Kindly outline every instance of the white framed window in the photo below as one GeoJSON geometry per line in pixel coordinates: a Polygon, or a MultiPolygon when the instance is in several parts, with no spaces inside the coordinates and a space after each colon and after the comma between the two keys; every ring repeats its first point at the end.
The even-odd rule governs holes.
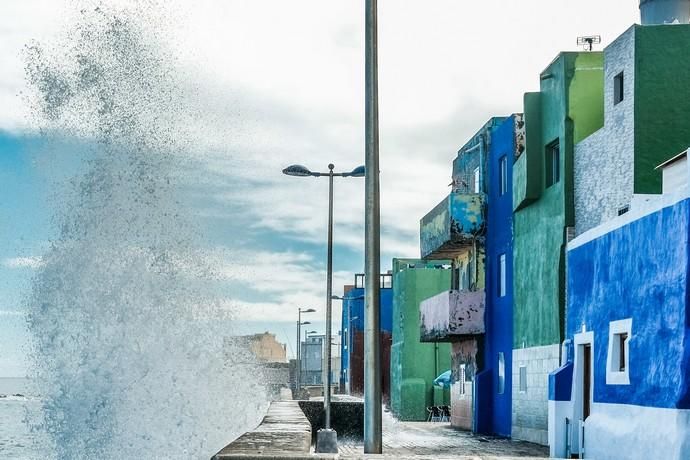
{"type": "Polygon", "coordinates": [[[523,365],[519,367],[519,392],[522,393],[526,393],[527,391],[527,367],[523,365]]]}
{"type": "Polygon", "coordinates": [[[497,394],[504,394],[505,388],[505,360],[503,352],[498,352],[498,389],[497,394]]]}
{"type": "Polygon", "coordinates": [[[474,193],[480,193],[480,169],[481,168],[477,167],[474,170],[474,193]]]}
{"type": "Polygon", "coordinates": [[[628,318],[623,320],[611,321],[609,324],[609,340],[607,356],[606,375],[606,385],[630,385],[629,372],[630,364],[629,341],[631,340],[632,318],[628,318]]]}

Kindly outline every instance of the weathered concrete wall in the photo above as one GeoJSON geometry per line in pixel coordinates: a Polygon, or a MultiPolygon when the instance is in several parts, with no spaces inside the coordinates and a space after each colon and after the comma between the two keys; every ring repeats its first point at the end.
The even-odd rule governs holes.
{"type": "Polygon", "coordinates": [[[576,233],[580,234],[618,215],[618,210],[624,206],[630,204],[634,191],[633,182],[634,172],[635,60],[635,27],[631,27],[604,50],[604,98],[605,116],[604,127],[575,146],[575,219],[576,233]],[[614,104],[614,77],[622,72],[624,76],[624,98],[619,104],[614,104]]]}
{"type": "MultiPolygon", "coordinates": [[[[363,402],[359,401],[331,401],[331,426],[337,433],[339,439],[359,440],[363,439],[364,420],[364,413],[363,402]]],[[[299,401],[299,406],[310,423],[312,428],[312,440],[315,444],[318,430],[325,427],[325,413],[323,405],[323,401],[299,401]]]]}
{"type": "Polygon", "coordinates": [[[433,401],[432,381],[442,372],[450,368],[450,345],[441,343],[421,343],[419,339],[419,304],[423,300],[448,289],[450,285],[451,269],[437,268],[443,265],[451,266],[449,260],[434,261],[427,263],[421,260],[409,259],[393,259],[393,341],[391,349],[391,407],[396,416],[404,420],[426,420],[426,406],[432,405],[433,401]]]}
{"type": "Polygon", "coordinates": [[[559,344],[513,350],[512,387],[513,408],[512,427],[512,438],[548,445],[548,374],[559,367],[559,344]],[[525,368],[523,375],[527,377],[523,384],[523,390],[521,390],[520,370],[521,366],[525,368]]]}
{"type": "Polygon", "coordinates": [[[485,330],[484,321],[486,295],[484,291],[465,291],[449,290],[420,302],[420,340],[424,342],[433,342],[458,340],[461,335],[483,334],[485,330]]]}
{"type": "Polygon", "coordinates": [[[458,192],[452,192],[443,201],[436,206],[425,216],[420,220],[420,245],[421,257],[428,259],[432,258],[436,259],[448,257],[448,253],[460,246],[471,245],[474,239],[482,235],[484,231],[485,217],[485,202],[482,194],[466,194],[458,192]]]}

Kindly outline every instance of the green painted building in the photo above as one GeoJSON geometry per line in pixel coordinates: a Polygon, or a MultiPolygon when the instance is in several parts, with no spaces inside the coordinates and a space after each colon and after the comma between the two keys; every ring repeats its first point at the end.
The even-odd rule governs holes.
{"type": "Polygon", "coordinates": [[[548,373],[559,367],[560,345],[564,335],[565,281],[565,247],[574,226],[573,165],[575,144],[603,126],[603,54],[599,52],[567,52],[561,54],[540,74],[540,92],[524,94],[524,111],[526,134],[526,149],[515,161],[513,168],[514,248],[513,284],[514,300],[512,378],[513,406],[512,437],[547,444],[547,407],[548,373]]]}
{"type": "Polygon", "coordinates": [[[426,420],[427,416],[426,406],[449,404],[448,390],[441,390],[431,384],[437,376],[450,368],[450,343],[420,343],[420,328],[419,305],[421,301],[448,289],[451,278],[450,261],[440,260],[429,262],[416,259],[394,259],[392,264],[393,270],[393,325],[392,330],[390,399],[392,412],[401,420],[426,420]]]}

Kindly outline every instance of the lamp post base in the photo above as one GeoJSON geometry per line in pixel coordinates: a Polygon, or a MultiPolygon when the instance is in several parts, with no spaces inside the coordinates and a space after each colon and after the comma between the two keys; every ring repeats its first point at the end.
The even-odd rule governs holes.
{"type": "Polygon", "coordinates": [[[331,429],[326,429],[324,428],[317,431],[316,453],[338,453],[337,434],[335,430],[331,429]]]}

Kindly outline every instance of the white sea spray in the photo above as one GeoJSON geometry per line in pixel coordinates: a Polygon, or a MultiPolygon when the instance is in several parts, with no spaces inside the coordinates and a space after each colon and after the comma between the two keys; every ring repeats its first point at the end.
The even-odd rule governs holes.
{"type": "MultiPolygon", "coordinates": [[[[222,339],[230,333],[227,307],[202,287],[213,271],[200,260],[200,234],[187,210],[178,200],[180,189],[177,179],[189,160],[184,153],[190,141],[181,129],[187,114],[174,68],[174,56],[161,45],[164,1],[113,5],[102,2],[80,2],[61,36],[48,43],[32,43],[26,47],[26,66],[33,125],[48,137],[79,139],[84,147],[84,169],[63,192],[53,218],[58,234],[42,257],[27,304],[29,328],[33,336],[31,378],[37,383],[43,401],[39,415],[28,415],[34,429],[47,433],[54,456],[61,459],[208,458],[233,437],[253,426],[265,406],[265,390],[247,349],[229,349],[222,339]],[[227,352],[234,357],[228,365],[227,352]]],[[[51,144],[49,139],[44,148],[49,156],[51,144]]]]}

